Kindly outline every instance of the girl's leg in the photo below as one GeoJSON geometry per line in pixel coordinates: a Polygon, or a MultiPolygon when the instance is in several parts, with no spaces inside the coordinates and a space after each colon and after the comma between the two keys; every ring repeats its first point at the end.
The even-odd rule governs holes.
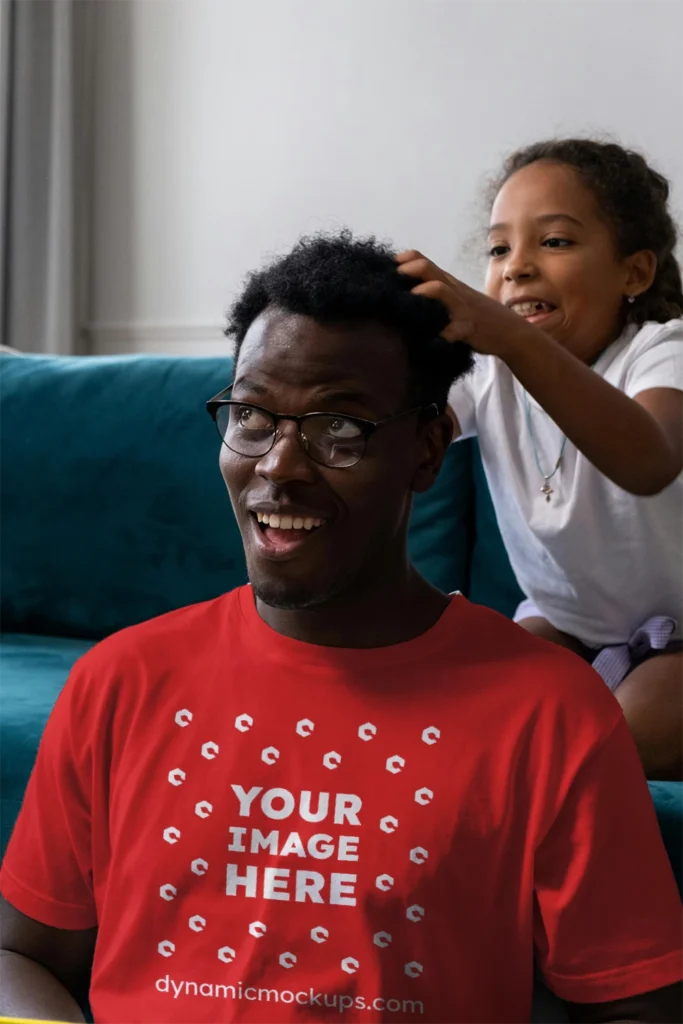
{"type": "Polygon", "coordinates": [[[570,635],[560,631],[553,626],[544,618],[540,616],[533,616],[516,620],[518,625],[535,635],[541,638],[567,648],[585,660],[591,662],[597,656],[597,651],[588,648],[578,640],[570,635]]]}
{"type": "Polygon", "coordinates": [[[634,669],[616,689],[615,696],[620,703],[637,745],[648,780],[683,780],[683,652],[665,653],[648,658],[634,669]]]}
{"type": "MultiPolygon", "coordinates": [[[[620,683],[615,693],[635,740],[648,780],[681,780],[683,776],[683,652],[658,654],[641,663],[620,683]]],[[[535,635],[565,647],[589,662],[593,661],[597,652],[588,648],[575,638],[556,629],[542,617],[535,616],[518,621],[519,625],[535,635]]]]}

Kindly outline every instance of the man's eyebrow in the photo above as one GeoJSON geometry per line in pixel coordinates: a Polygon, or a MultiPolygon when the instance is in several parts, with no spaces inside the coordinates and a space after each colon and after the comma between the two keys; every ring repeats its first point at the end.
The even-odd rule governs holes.
{"type": "MultiPolygon", "coordinates": [[[[315,400],[329,405],[336,402],[341,403],[360,404],[366,406],[373,401],[371,394],[360,389],[345,389],[341,386],[333,385],[327,388],[323,387],[315,392],[315,400]]],[[[241,376],[236,379],[232,390],[243,389],[258,396],[267,395],[269,391],[268,387],[251,377],[247,376],[241,376]]]]}
{"type": "Polygon", "coordinates": [[[246,377],[238,377],[234,382],[233,389],[242,388],[259,395],[264,395],[268,393],[267,387],[252,378],[244,376],[246,377]]]}
{"type": "Polygon", "coordinates": [[[316,394],[316,399],[327,404],[334,404],[334,402],[366,405],[371,402],[372,398],[370,394],[361,390],[344,390],[337,388],[331,389],[323,390],[316,394]]]}
{"type": "MultiPolygon", "coordinates": [[[[580,227],[584,226],[583,222],[569,214],[563,213],[550,213],[539,216],[535,219],[538,224],[546,224],[551,222],[564,221],[572,223],[580,227]]],[[[504,231],[509,229],[510,225],[506,223],[501,222],[490,225],[488,232],[490,234],[500,231],[504,231]]]]}

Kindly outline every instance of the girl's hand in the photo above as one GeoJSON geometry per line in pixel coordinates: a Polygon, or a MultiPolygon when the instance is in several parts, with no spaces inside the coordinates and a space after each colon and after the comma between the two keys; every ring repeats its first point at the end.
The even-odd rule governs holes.
{"type": "Polygon", "coordinates": [[[416,250],[407,250],[396,257],[399,272],[419,279],[423,282],[412,289],[412,293],[439,300],[450,313],[450,322],[441,333],[446,340],[467,342],[476,352],[498,356],[504,360],[521,346],[533,344],[539,329],[528,323],[516,313],[480,292],[469,287],[438,267],[416,250]]]}

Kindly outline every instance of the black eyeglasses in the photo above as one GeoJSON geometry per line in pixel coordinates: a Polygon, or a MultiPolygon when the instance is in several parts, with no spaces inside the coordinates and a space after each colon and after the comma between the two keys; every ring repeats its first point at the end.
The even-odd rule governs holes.
{"type": "Polygon", "coordinates": [[[374,421],[332,413],[313,412],[299,416],[276,414],[260,406],[224,398],[233,389],[231,385],[206,403],[207,410],[214,420],[223,443],[236,454],[253,458],[262,457],[270,451],[282,435],[279,426],[281,420],[290,420],[296,423],[300,443],[311,459],[321,465],[331,468],[348,468],[358,463],[364,455],[368,439],[377,429],[404,417],[428,412],[439,413],[436,405],[413,408],[379,421],[374,421]]]}

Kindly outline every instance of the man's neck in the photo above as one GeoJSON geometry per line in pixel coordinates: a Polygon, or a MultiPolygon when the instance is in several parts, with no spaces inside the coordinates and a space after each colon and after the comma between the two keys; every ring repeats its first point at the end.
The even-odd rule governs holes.
{"type": "Polygon", "coordinates": [[[411,565],[406,565],[390,579],[385,576],[376,582],[309,608],[292,610],[272,607],[257,599],[256,604],[259,615],[269,626],[282,635],[304,642],[323,646],[365,649],[383,647],[409,641],[424,633],[436,623],[448,605],[448,597],[423,579],[411,565]]]}

